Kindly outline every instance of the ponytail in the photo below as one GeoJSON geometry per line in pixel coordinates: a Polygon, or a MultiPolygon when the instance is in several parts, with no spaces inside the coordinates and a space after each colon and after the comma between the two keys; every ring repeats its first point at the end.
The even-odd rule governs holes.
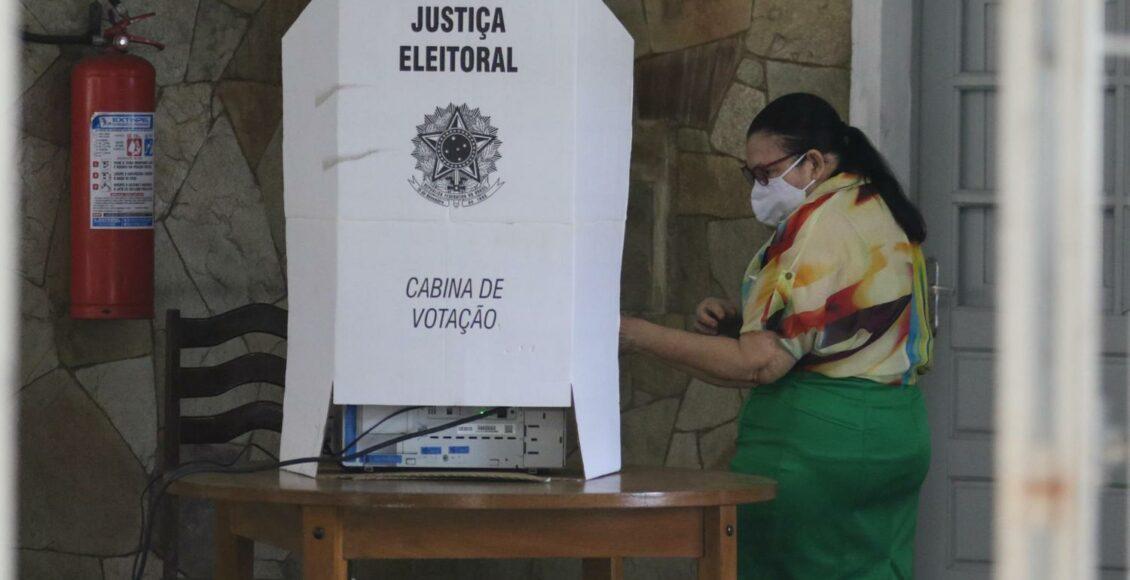
{"type": "Polygon", "coordinates": [[[779,98],[768,104],[753,120],[747,132],[747,138],[758,132],[763,132],[780,137],[787,151],[799,155],[811,149],[833,154],[839,158],[838,171],[856,174],[868,180],[870,188],[882,198],[894,218],[911,242],[920,243],[926,239],[926,226],[923,216],[904,191],[885,159],[861,130],[844,123],[833,107],[820,97],[805,93],[793,93],[779,98]]]}
{"type": "Polygon", "coordinates": [[[844,124],[842,135],[843,147],[839,154],[839,169],[868,178],[871,186],[875,188],[910,241],[920,243],[926,239],[926,228],[923,217],[918,209],[905,194],[903,189],[884,158],[864,133],[858,128],[844,124]]]}

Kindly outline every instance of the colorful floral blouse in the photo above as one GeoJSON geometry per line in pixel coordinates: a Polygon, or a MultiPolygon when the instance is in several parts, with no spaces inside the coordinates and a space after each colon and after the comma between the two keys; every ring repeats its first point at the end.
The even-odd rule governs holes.
{"type": "Polygon", "coordinates": [[[842,173],[822,183],[791,216],[779,225],[776,232],[750,263],[742,283],[743,332],[770,330],[780,335],[780,344],[797,359],[796,368],[834,377],[857,377],[890,384],[916,384],[918,375],[928,368],[933,347],[927,309],[925,264],[919,244],[910,243],[876,190],[858,176],[842,173]]]}

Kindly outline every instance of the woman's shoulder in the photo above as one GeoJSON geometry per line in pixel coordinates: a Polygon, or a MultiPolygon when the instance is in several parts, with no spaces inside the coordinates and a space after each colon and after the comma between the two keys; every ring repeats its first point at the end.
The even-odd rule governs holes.
{"type": "Polygon", "coordinates": [[[811,204],[812,208],[809,212],[808,227],[800,224],[801,229],[811,229],[813,235],[846,241],[856,238],[871,245],[880,243],[905,241],[905,234],[898,225],[876,187],[864,180],[847,187],[824,193],[806,201],[806,205],[811,204]]]}

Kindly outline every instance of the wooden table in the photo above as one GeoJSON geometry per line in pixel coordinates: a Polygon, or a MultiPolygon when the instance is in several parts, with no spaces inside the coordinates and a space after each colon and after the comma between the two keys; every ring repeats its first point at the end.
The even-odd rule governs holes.
{"type": "Polygon", "coordinates": [[[195,474],[171,486],[176,495],[208,499],[216,503],[216,580],[251,580],[254,540],[301,553],[305,580],[345,580],[347,559],[513,558],[582,558],[584,580],[622,579],[622,557],[697,557],[700,579],[736,579],[736,504],[768,501],[776,495],[776,483],[769,479],[724,472],[666,468],[628,468],[624,472],[589,481],[574,477],[556,478],[547,483],[510,483],[353,480],[337,478],[310,478],[286,472],[270,471],[248,474],[195,474]]]}

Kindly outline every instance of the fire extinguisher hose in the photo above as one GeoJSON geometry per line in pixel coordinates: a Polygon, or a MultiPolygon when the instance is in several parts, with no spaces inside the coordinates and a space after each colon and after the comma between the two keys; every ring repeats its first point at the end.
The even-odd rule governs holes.
{"type": "Polygon", "coordinates": [[[83,35],[51,35],[41,34],[24,31],[22,33],[22,39],[26,42],[46,44],[65,45],[93,45],[93,40],[91,36],[83,35]]]}

